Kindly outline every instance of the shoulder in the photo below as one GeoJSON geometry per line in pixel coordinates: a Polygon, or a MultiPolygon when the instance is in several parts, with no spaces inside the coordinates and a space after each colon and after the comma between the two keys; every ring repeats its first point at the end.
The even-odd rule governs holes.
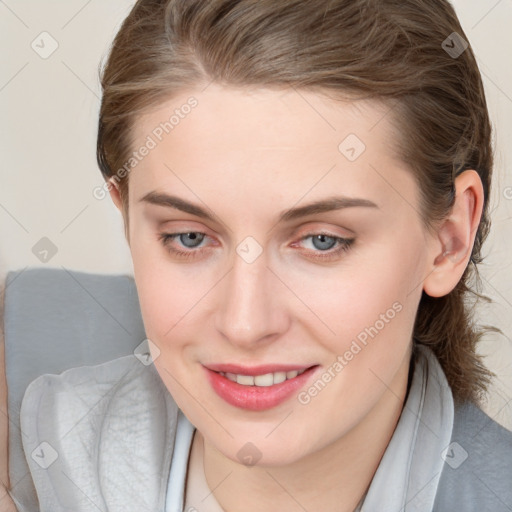
{"type": "Polygon", "coordinates": [[[164,482],[169,470],[176,427],[178,408],[152,364],[147,366],[134,356],[129,355],[99,365],[74,368],[57,375],[42,375],[29,385],[24,396],[20,414],[23,437],[23,447],[38,496],[44,498],[43,508],[61,511],[68,506],[77,511],[87,510],[90,505],[83,497],[88,496],[102,509],[122,503],[126,510],[130,509],[130,495],[142,496],[139,511],[160,510],[165,496],[164,482]],[[75,483],[75,487],[69,485],[69,480],[75,483]]]}
{"type": "Polygon", "coordinates": [[[440,480],[435,510],[439,511],[448,510],[456,504],[458,510],[471,511],[491,510],[496,511],[512,511],[512,433],[496,422],[477,406],[468,402],[455,406],[453,431],[450,445],[445,449],[442,455],[445,461],[440,480]]]}
{"type": "Polygon", "coordinates": [[[495,448],[500,448],[505,447],[512,448],[512,432],[499,424],[476,405],[468,402],[462,404],[456,405],[455,410],[454,426],[453,435],[458,437],[467,439],[468,445],[475,446],[484,445],[495,446],[495,448]]]}
{"type": "Polygon", "coordinates": [[[142,394],[151,394],[152,399],[164,398],[166,391],[153,365],[144,365],[136,356],[128,355],[98,365],[75,367],[58,374],[46,374],[42,375],[30,383],[25,392],[21,408],[22,415],[27,412],[27,408],[37,403],[44,403],[46,410],[59,405],[79,403],[86,408],[94,404],[99,405],[98,400],[104,405],[109,404],[129,394],[131,397],[142,394]],[[45,398],[52,398],[46,403],[45,398]]]}
{"type": "Polygon", "coordinates": [[[97,427],[101,424],[114,424],[117,417],[115,413],[123,411],[126,416],[155,416],[163,421],[162,413],[170,411],[173,415],[177,415],[177,406],[166,388],[153,364],[146,365],[133,355],[128,355],[98,365],[77,367],[67,370],[60,374],[44,374],[30,383],[25,392],[21,406],[20,414],[22,425],[29,431],[34,420],[39,421],[39,429],[47,425],[62,433],[67,422],[72,430],[83,428],[83,424],[97,427]]]}

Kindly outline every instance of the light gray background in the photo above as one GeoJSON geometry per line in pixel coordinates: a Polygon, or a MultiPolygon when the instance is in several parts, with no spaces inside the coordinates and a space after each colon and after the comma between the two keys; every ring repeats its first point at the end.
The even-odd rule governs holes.
{"type": "MultiPolygon", "coordinates": [[[[0,71],[0,159],[0,280],[10,270],[36,266],[47,266],[101,273],[132,273],[131,258],[124,238],[121,217],[109,199],[98,200],[93,197],[93,189],[103,184],[95,159],[96,128],[100,94],[98,68],[119,25],[133,4],[133,0],[0,0],[0,41],[2,49],[0,71]],[[48,237],[59,250],[46,264],[39,261],[31,249],[43,237],[48,237]],[[30,45],[39,45],[39,52],[49,51],[53,39],[59,47],[47,59],[42,58],[30,45]],[[51,36],[40,36],[47,31],[51,36]]],[[[500,327],[505,335],[489,335],[481,346],[487,363],[498,375],[485,408],[496,420],[512,429],[512,255],[512,175],[509,168],[512,161],[512,64],[512,0],[455,0],[454,4],[464,29],[476,53],[486,88],[490,112],[495,128],[496,165],[492,202],[493,230],[484,250],[487,257],[481,269],[485,293],[494,299],[494,304],[480,308],[479,315],[485,322],[500,327]]]]}

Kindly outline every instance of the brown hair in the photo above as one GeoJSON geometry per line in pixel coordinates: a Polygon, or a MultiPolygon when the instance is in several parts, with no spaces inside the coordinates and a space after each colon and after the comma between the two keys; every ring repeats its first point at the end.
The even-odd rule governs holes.
{"type": "MultiPolygon", "coordinates": [[[[481,247],[489,231],[488,203],[493,162],[490,123],[482,81],[471,46],[459,55],[448,52],[450,47],[463,49],[452,33],[466,39],[452,6],[444,0],[186,0],[139,0],[125,20],[114,41],[101,78],[103,93],[99,122],[97,151],[98,163],[105,179],[115,176],[133,150],[132,129],[139,115],[169,99],[174,94],[212,81],[233,86],[289,87],[314,90],[356,98],[375,98],[390,106],[389,116],[401,135],[397,143],[400,156],[412,169],[421,190],[421,214],[426,227],[431,229],[450,212],[454,199],[454,177],[464,169],[476,169],[484,187],[484,210],[468,266],[456,288],[445,297],[433,298],[423,293],[419,306],[413,336],[416,343],[430,346],[438,357],[457,401],[470,400],[476,402],[482,397],[492,375],[476,352],[477,343],[485,331],[473,323],[471,299],[486,298],[469,288],[470,279],[478,287],[476,264],[481,261],[481,247]]],[[[127,193],[128,182],[126,178],[120,181],[126,227],[128,223],[127,193]]]]}

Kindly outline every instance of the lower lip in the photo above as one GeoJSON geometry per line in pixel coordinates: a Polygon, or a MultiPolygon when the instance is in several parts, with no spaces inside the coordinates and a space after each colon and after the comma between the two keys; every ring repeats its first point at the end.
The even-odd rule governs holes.
{"type": "Polygon", "coordinates": [[[317,367],[308,368],[308,369],[296,377],[271,386],[248,386],[239,384],[230,380],[216,372],[205,368],[210,382],[215,392],[230,405],[247,410],[258,411],[266,410],[275,407],[288,399],[298,391],[306,382],[317,367]]]}

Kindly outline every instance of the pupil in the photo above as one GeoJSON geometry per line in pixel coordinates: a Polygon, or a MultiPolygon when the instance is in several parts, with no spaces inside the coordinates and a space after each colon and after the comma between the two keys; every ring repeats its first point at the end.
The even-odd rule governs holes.
{"type": "Polygon", "coordinates": [[[317,249],[330,249],[336,241],[331,236],[321,234],[316,236],[313,240],[314,240],[314,245],[315,245],[317,249]]]}
{"type": "Polygon", "coordinates": [[[181,240],[183,244],[187,247],[194,247],[197,245],[195,242],[201,243],[202,239],[202,238],[198,233],[192,232],[184,234],[180,235],[181,240]]]}

